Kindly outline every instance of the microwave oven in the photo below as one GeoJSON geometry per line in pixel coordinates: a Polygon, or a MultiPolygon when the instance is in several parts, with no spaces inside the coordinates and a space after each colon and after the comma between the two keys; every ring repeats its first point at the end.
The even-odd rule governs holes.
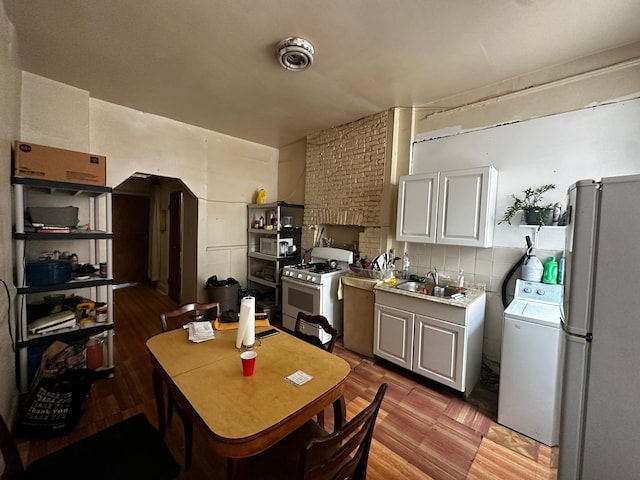
{"type": "Polygon", "coordinates": [[[288,246],[293,245],[293,238],[281,238],[278,240],[277,238],[266,237],[264,238],[260,238],[260,253],[267,255],[280,256],[285,256],[286,253],[279,254],[279,243],[285,242],[288,246]]]}

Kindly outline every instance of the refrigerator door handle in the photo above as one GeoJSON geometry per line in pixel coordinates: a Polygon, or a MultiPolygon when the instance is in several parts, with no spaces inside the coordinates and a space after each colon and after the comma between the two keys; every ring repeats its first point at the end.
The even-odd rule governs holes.
{"type": "Polygon", "coordinates": [[[587,332],[587,333],[583,335],[570,332],[567,330],[566,325],[563,319],[561,319],[561,324],[563,332],[567,335],[583,339],[588,342],[591,342],[593,339],[593,335],[591,332],[587,332]]]}

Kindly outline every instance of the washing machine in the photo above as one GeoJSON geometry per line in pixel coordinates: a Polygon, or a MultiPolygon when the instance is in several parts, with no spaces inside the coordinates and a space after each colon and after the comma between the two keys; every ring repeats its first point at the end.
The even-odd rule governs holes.
{"type": "Polygon", "coordinates": [[[563,343],[561,324],[564,286],[517,280],[514,298],[504,312],[498,407],[498,423],[549,446],[557,446],[559,439],[559,422],[561,402],[563,343]]]}

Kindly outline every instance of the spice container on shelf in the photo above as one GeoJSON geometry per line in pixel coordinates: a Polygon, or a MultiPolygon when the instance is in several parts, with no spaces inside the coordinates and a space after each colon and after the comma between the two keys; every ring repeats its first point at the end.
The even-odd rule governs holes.
{"type": "Polygon", "coordinates": [[[72,253],[68,258],[69,263],[70,261],[71,267],[71,271],[74,272],[77,270],[78,266],[78,257],[76,253],[72,253]]]}
{"type": "Polygon", "coordinates": [[[95,309],[95,321],[98,323],[102,323],[107,322],[108,316],[108,309],[105,303],[97,303],[95,309]]]}

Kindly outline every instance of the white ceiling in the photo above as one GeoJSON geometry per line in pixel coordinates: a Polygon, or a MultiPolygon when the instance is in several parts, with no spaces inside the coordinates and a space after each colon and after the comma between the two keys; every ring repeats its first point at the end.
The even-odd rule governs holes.
{"type": "Polygon", "coordinates": [[[602,51],[640,41],[640,0],[55,0],[4,0],[5,9],[17,32],[20,69],[87,90],[92,97],[279,148],[316,131],[350,122],[395,106],[421,105],[441,98],[602,51]],[[316,51],[313,67],[305,72],[288,72],[279,65],[275,53],[276,43],[290,35],[309,39],[316,51]]]}

